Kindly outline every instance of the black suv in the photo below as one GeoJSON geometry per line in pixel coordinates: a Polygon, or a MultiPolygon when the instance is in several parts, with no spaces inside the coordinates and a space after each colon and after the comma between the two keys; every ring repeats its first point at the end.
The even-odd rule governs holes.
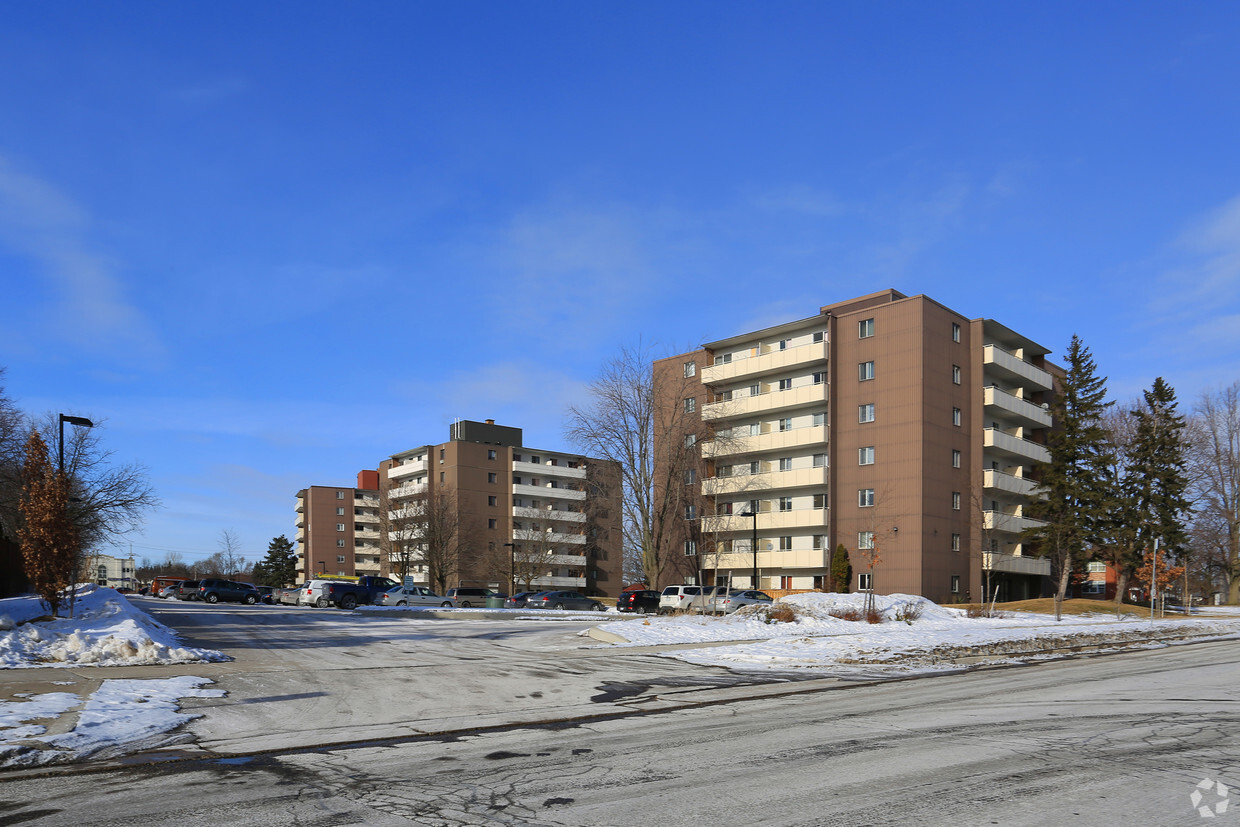
{"type": "Polygon", "coordinates": [[[256,587],[250,584],[220,579],[208,578],[200,581],[198,592],[199,598],[208,603],[217,603],[221,601],[240,602],[251,605],[257,603],[261,600],[261,596],[256,587]]]}
{"type": "Polygon", "coordinates": [[[630,590],[621,593],[617,598],[616,607],[619,612],[632,612],[640,614],[653,613],[657,614],[661,593],[657,591],[641,590],[630,590]]]}

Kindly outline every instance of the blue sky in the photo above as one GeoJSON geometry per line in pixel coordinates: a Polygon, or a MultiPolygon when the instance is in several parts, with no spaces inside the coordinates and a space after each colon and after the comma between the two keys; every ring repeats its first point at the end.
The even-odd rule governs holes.
{"type": "Polygon", "coordinates": [[[308,484],[346,484],[393,452],[444,439],[453,418],[487,419],[524,428],[527,445],[562,448],[563,409],[620,346],[642,340],[668,352],[816,312],[820,305],[887,288],[929,296],[970,317],[993,317],[1061,354],[1074,332],[1091,347],[1116,399],[1131,399],[1161,374],[1188,407],[1200,391],[1240,379],[1240,5],[1226,3],[540,2],[2,3],[0,14],[0,270],[4,282],[0,350],[9,395],[25,410],[92,416],[119,461],[143,463],[165,505],[132,540],[136,556],[202,558],[218,550],[221,531],[234,530],[251,560],[278,534],[294,535],[294,493],[308,484]]]}

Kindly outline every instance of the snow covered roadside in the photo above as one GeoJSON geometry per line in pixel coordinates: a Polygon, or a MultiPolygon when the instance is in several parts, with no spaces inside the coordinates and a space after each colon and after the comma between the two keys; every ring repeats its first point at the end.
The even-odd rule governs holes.
{"type": "Polygon", "coordinates": [[[789,622],[769,621],[767,607],[746,607],[727,617],[689,616],[654,618],[620,624],[609,624],[606,631],[627,640],[614,646],[711,644],[701,649],[681,648],[664,654],[691,663],[743,670],[779,671],[828,670],[835,676],[902,676],[959,670],[963,658],[972,663],[992,661],[1014,662],[1048,658],[1052,652],[1075,646],[1088,646],[1096,651],[1111,647],[1162,646],[1188,639],[1201,640],[1240,637],[1240,618],[1178,618],[1152,622],[1127,616],[1118,620],[1114,614],[1067,615],[1058,623],[1049,615],[1011,612],[1000,618],[969,618],[964,611],[938,605],[914,595],[875,595],[875,605],[882,616],[881,624],[841,619],[831,614],[862,610],[864,595],[804,594],[784,598],[778,602],[791,607],[796,617],[789,622]],[[920,613],[908,622],[897,618],[920,613]],[[738,641],[736,646],[718,646],[729,641],[738,641]]]}
{"type": "MultiPolygon", "coordinates": [[[[77,762],[92,758],[105,758],[184,741],[188,736],[174,732],[197,715],[179,713],[178,699],[189,697],[220,697],[224,692],[199,688],[212,682],[204,677],[180,676],[162,680],[106,679],[87,698],[73,692],[17,693],[10,699],[0,699],[0,768],[32,767],[77,762]],[[67,731],[49,735],[45,723],[63,716],[76,715],[76,723],[67,731]]],[[[146,615],[112,589],[81,585],[77,594],[74,618],[43,619],[43,605],[33,596],[0,600],[0,669],[153,665],[216,662],[230,659],[218,651],[181,647],[174,632],[146,615]]],[[[71,687],[73,680],[57,681],[71,687]]]]}

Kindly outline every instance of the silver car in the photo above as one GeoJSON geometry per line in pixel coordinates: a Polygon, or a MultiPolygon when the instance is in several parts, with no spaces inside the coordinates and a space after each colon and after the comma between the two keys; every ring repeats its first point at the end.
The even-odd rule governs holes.
{"type": "Polygon", "coordinates": [[[419,606],[452,607],[452,602],[446,598],[436,594],[426,587],[420,586],[397,586],[377,596],[375,604],[385,606],[419,606]]]}
{"type": "Polygon", "coordinates": [[[731,613],[743,606],[749,605],[768,604],[773,603],[773,598],[763,592],[755,590],[744,590],[737,589],[717,595],[710,601],[711,612],[727,614],[731,613]]]}

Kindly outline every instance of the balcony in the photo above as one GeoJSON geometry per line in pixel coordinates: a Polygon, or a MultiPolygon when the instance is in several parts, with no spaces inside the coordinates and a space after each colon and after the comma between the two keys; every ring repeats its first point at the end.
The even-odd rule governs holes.
{"type": "Polygon", "coordinates": [[[517,565],[538,568],[544,565],[550,567],[554,566],[583,567],[587,566],[587,557],[583,554],[578,555],[564,554],[540,555],[525,557],[518,551],[515,558],[517,565]]]}
{"type": "Polygon", "coordinates": [[[731,362],[717,364],[702,368],[702,382],[709,385],[720,384],[787,371],[795,366],[806,366],[818,363],[826,364],[827,358],[827,343],[824,342],[804,345],[783,350],[775,350],[755,356],[739,358],[734,354],[731,362]]]}
{"type": "Polygon", "coordinates": [[[736,456],[750,453],[774,451],[817,445],[825,445],[827,438],[827,425],[796,428],[785,431],[775,431],[755,436],[735,437],[724,440],[702,442],[701,452],[703,458],[711,458],[719,456],[736,456]]]}
{"type": "Polygon", "coordinates": [[[774,390],[752,396],[737,397],[729,401],[710,403],[703,406],[702,415],[704,420],[717,421],[738,418],[748,418],[774,411],[792,410],[796,408],[814,406],[824,407],[828,402],[828,386],[825,382],[792,388],[788,390],[774,390]]]}
{"type": "MultiPolygon", "coordinates": [[[[568,577],[542,576],[533,578],[531,586],[536,587],[551,587],[557,589],[563,589],[580,590],[586,587],[586,577],[568,577]]],[[[524,585],[522,580],[518,585],[524,585]]]]}
{"type": "Polygon", "coordinates": [[[552,465],[540,463],[518,462],[512,462],[512,471],[517,474],[535,476],[553,476],[562,478],[585,479],[587,473],[585,468],[571,468],[564,465],[552,465]]]}
{"type": "Polygon", "coordinates": [[[1052,418],[1049,410],[993,386],[987,386],[984,390],[984,405],[991,410],[987,412],[988,417],[995,408],[1002,411],[1010,418],[1016,418],[1033,427],[1040,428],[1050,428],[1052,424],[1052,418]]]}
{"type": "Polygon", "coordinates": [[[427,483],[407,483],[405,484],[389,488],[388,493],[388,497],[390,501],[409,498],[420,495],[425,494],[427,490],[427,483]]]}
{"type": "Polygon", "coordinates": [[[512,513],[514,517],[538,520],[545,520],[584,523],[587,519],[584,513],[550,509],[523,507],[514,507],[512,513]]]}
{"type": "Polygon", "coordinates": [[[1043,445],[1018,437],[1013,436],[995,428],[985,428],[984,433],[983,444],[985,448],[1004,454],[1017,457],[1024,461],[1043,463],[1048,462],[1050,458],[1049,450],[1043,445]]]}
{"type": "Polygon", "coordinates": [[[993,552],[983,551],[983,568],[990,571],[1039,576],[1050,576],[1051,570],[1050,560],[1046,558],[1039,558],[993,552]]]}
{"type": "MultiPolygon", "coordinates": [[[[803,569],[820,570],[828,567],[830,554],[828,550],[810,549],[797,549],[795,550],[774,551],[760,550],[757,556],[757,564],[760,574],[791,569],[803,569]]],[[[727,570],[742,574],[751,573],[754,566],[754,556],[749,550],[721,554],[709,553],[702,555],[702,566],[704,571],[727,570]]]]}
{"type": "Polygon", "coordinates": [[[517,496],[583,501],[586,497],[586,492],[584,491],[540,485],[538,486],[523,484],[512,484],[512,495],[517,496]]]}
{"type": "Polygon", "coordinates": [[[1023,497],[1032,498],[1036,496],[1038,484],[1030,479],[1009,474],[995,470],[984,470],[984,489],[994,490],[1023,497]]]}
{"type": "Polygon", "coordinates": [[[566,544],[583,545],[587,542],[584,534],[571,534],[528,529],[518,529],[513,531],[514,542],[521,542],[555,544],[566,544]]]}
{"type": "MultiPolygon", "coordinates": [[[[785,512],[773,511],[760,511],[758,517],[758,532],[774,532],[788,529],[811,528],[819,528],[825,531],[829,524],[829,509],[805,508],[785,512]]],[[[703,534],[724,533],[740,533],[744,536],[753,531],[753,517],[741,514],[706,516],[701,519],[701,530],[703,534]]],[[[769,538],[759,538],[759,542],[769,538]]]]}
{"type": "Polygon", "coordinates": [[[399,466],[388,468],[387,475],[389,479],[396,479],[427,472],[427,460],[419,460],[406,463],[399,466]]]}
{"type": "Polygon", "coordinates": [[[1045,522],[1021,516],[998,511],[986,510],[983,514],[983,530],[1015,534],[1019,534],[1025,531],[1046,526],[1045,522]]]}
{"type": "Polygon", "coordinates": [[[983,349],[983,362],[986,370],[1005,379],[1010,383],[1036,390],[1050,390],[1053,386],[1053,381],[1050,373],[1027,362],[995,345],[985,345],[983,349]]]}
{"type": "Polygon", "coordinates": [[[702,480],[702,490],[704,496],[757,492],[765,492],[776,489],[785,489],[809,487],[824,488],[828,484],[829,469],[825,467],[815,467],[786,471],[776,471],[764,473],[710,478],[702,480]]]}

